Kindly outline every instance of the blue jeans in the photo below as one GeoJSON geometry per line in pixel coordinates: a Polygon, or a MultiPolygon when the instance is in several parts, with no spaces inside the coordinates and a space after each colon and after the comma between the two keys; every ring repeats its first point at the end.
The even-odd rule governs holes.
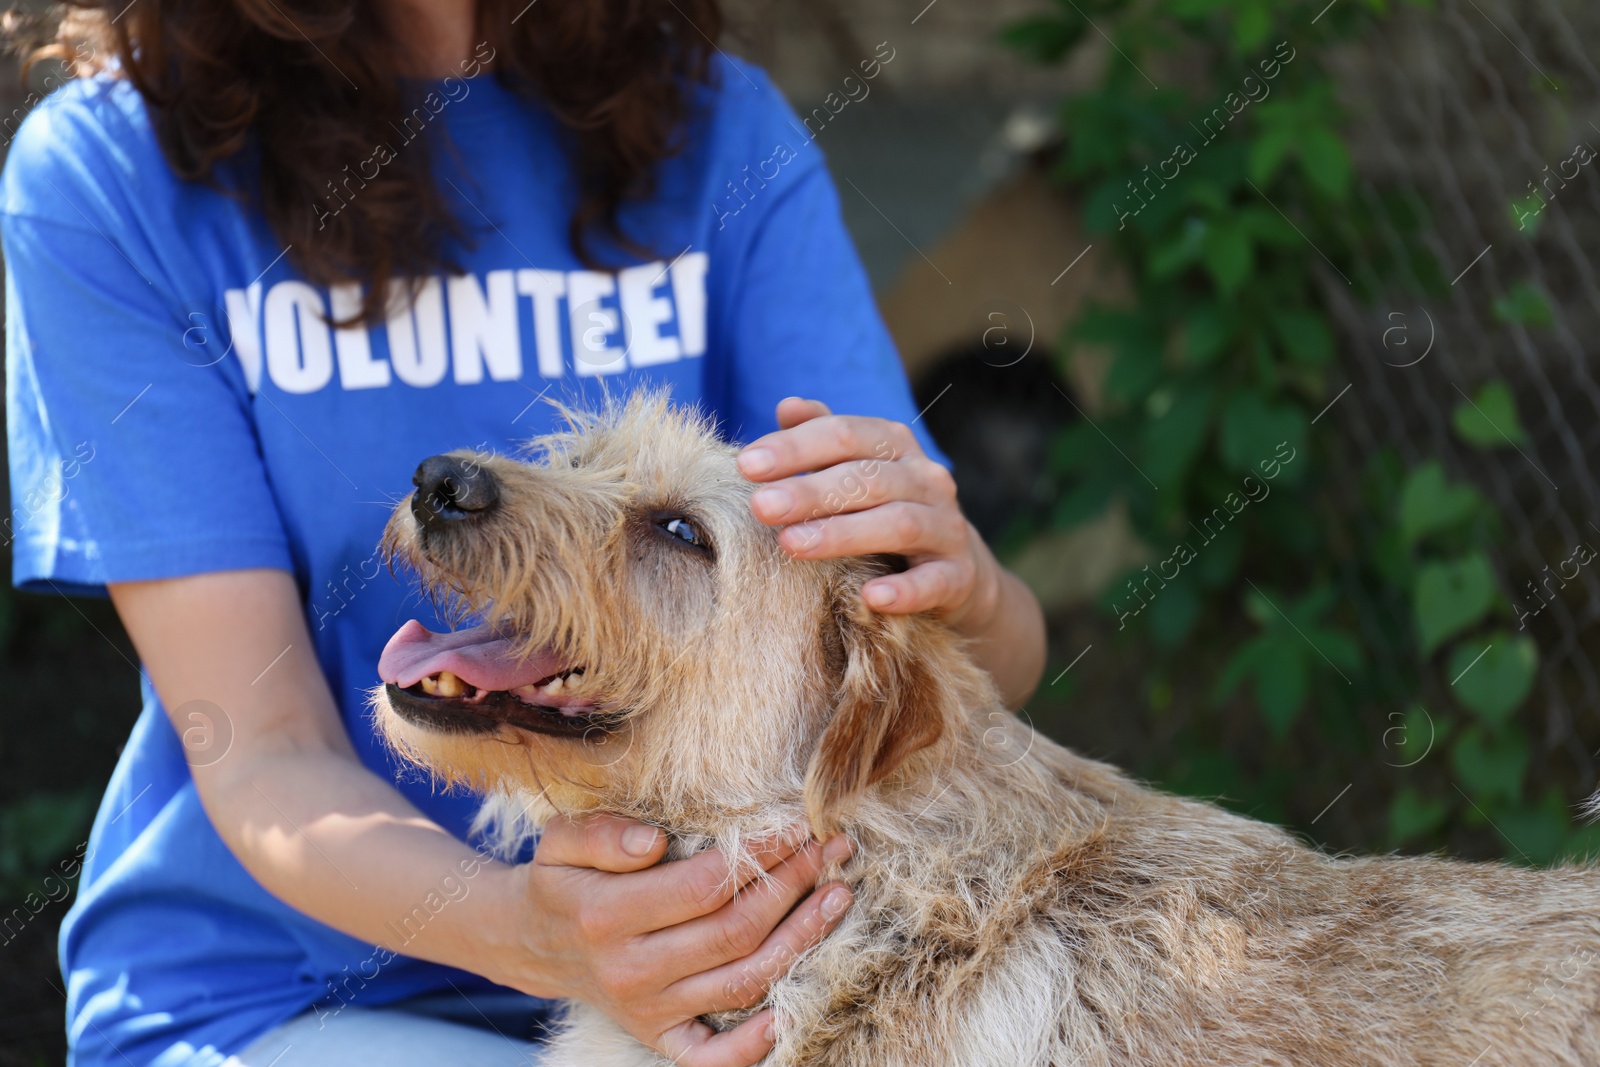
{"type": "Polygon", "coordinates": [[[225,1062],[224,1067],[460,1067],[538,1067],[544,1045],[540,1039],[553,1019],[553,1004],[512,993],[474,993],[470,999],[455,992],[418,997],[383,1008],[344,1007],[338,1014],[320,1018],[315,1011],[305,1012],[266,1034],[225,1062]]]}

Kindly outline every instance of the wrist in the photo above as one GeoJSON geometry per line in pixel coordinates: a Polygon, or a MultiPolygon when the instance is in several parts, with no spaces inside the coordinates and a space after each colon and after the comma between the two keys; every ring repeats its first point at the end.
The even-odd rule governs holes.
{"type": "Polygon", "coordinates": [[[543,919],[534,908],[531,882],[532,864],[510,864],[489,860],[480,874],[483,891],[482,906],[473,917],[475,941],[468,952],[473,958],[460,965],[499,984],[533,996],[557,998],[563,995],[552,975],[546,974],[535,934],[542,927],[543,919]]]}

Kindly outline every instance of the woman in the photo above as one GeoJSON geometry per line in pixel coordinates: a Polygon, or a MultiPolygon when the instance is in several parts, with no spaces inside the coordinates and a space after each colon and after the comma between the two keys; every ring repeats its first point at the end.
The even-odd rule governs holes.
{"type": "Polygon", "coordinates": [[[940,611],[964,634],[1015,705],[1037,684],[1044,654],[1039,607],[964,521],[932,444],[905,431],[916,416],[817,151],[765,75],[716,51],[719,17],[713,0],[589,0],[562,4],[460,0],[350,0],[300,9],[283,0],[120,0],[67,19],[63,44],[96,73],[50,96],[18,130],[0,187],[7,264],[12,499],[44,502],[16,513],[15,581],[25,589],[109,593],[143,660],[145,706],[103,801],[61,943],[76,1064],[527,1063],[530,998],[579,997],[601,1006],[642,1041],[688,1065],[750,1065],[768,1050],[769,1013],[715,1035],[696,1017],[759,996],[760,980],[825,933],[850,902],[843,885],[815,885],[823,860],[849,854],[849,841],[775,840],[761,855],[780,892],[732,894],[719,854],[656,866],[666,844],[652,827],[601,817],[553,824],[528,862],[501,863],[463,843],[474,803],[407,776],[375,742],[363,705],[384,640],[408,616],[445,627],[373,554],[383,520],[421,457],[462,446],[508,450],[553,422],[542,396],[580,401],[653,383],[713,409],[744,448],[740,469],[767,485],[751,504],[796,556],[902,552],[914,566],[864,590],[878,611],[940,611]],[[882,440],[903,442],[863,500],[829,497],[882,440]]]}

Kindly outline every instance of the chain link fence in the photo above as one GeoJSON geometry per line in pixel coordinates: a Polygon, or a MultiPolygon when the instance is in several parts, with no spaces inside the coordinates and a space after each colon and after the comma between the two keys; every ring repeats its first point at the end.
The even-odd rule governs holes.
{"type": "MultiPolygon", "coordinates": [[[[1506,535],[1495,563],[1512,594],[1513,606],[1538,643],[1542,663],[1528,714],[1544,714],[1545,752],[1535,756],[1534,779],[1554,777],[1581,791],[1594,786],[1600,731],[1600,680],[1591,655],[1600,645],[1600,567],[1567,568],[1579,544],[1600,548],[1600,486],[1590,462],[1600,444],[1600,391],[1593,354],[1600,318],[1600,287],[1593,255],[1600,241],[1600,70],[1585,49],[1600,42],[1600,7],[1587,0],[1441,0],[1432,11],[1402,3],[1383,29],[1333,57],[1353,121],[1348,130],[1365,203],[1381,218],[1380,200],[1398,198],[1424,218],[1420,245],[1390,231],[1386,248],[1397,264],[1375,305],[1355,300],[1351,284],[1331,268],[1324,285],[1344,336],[1344,367],[1354,387],[1327,414],[1349,451],[1348,483],[1381,448],[1394,448],[1407,465],[1438,458],[1452,477],[1478,486],[1496,508],[1506,535]],[[1505,381],[1514,396],[1527,437],[1487,451],[1469,446],[1452,430],[1452,412],[1491,379],[1505,381]]],[[[1368,646],[1381,670],[1400,671],[1369,613],[1410,611],[1401,601],[1368,607],[1368,646]]],[[[1441,700],[1449,679],[1441,679],[1424,698],[1441,700]]],[[[1371,531],[1389,516],[1366,516],[1371,531]]]]}

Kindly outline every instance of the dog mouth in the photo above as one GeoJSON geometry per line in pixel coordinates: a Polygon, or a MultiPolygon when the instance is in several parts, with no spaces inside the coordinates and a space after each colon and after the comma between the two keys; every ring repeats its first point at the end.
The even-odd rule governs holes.
{"type": "Polygon", "coordinates": [[[590,684],[585,665],[566,664],[551,650],[524,651],[515,640],[488,624],[449,633],[433,633],[413,619],[392,636],[380,657],[379,670],[391,708],[401,717],[417,725],[452,733],[491,733],[503,724],[548,735],[580,739],[609,733],[619,725],[624,714],[608,709],[590,684]]]}

